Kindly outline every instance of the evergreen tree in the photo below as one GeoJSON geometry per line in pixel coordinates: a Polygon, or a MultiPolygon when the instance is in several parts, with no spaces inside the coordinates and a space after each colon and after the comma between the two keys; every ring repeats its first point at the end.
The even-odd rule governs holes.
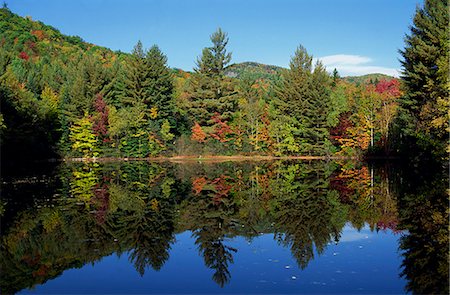
{"type": "Polygon", "coordinates": [[[334,68],[332,77],[333,79],[332,86],[335,87],[337,83],[340,79],[340,77],[339,73],[336,68],[334,68]]]}
{"type": "Polygon", "coordinates": [[[62,108],[65,115],[69,117],[69,121],[72,122],[81,117],[86,113],[91,113],[94,109],[94,103],[96,95],[102,91],[107,82],[105,71],[102,67],[100,62],[96,57],[86,54],[81,54],[72,62],[68,64],[67,73],[68,78],[63,87],[63,95],[62,108]]]}
{"type": "Polygon", "coordinates": [[[146,102],[151,101],[146,90],[148,71],[148,66],[141,41],[138,42],[133,49],[132,54],[122,69],[121,78],[118,94],[119,100],[123,106],[135,106],[133,107],[142,106],[146,102]]]}
{"type": "Polygon", "coordinates": [[[147,95],[150,101],[144,101],[150,108],[156,108],[158,113],[157,117],[161,122],[168,118],[173,118],[174,110],[173,90],[174,88],[172,76],[167,65],[167,58],[160,50],[155,44],[148,51],[146,55],[147,69],[148,73],[147,74],[145,86],[147,95]]]}
{"type": "Polygon", "coordinates": [[[290,65],[290,69],[283,72],[282,76],[283,78],[276,91],[277,97],[275,102],[281,114],[289,118],[289,123],[295,132],[296,142],[300,143],[300,152],[313,152],[323,154],[326,150],[326,146],[328,134],[327,127],[327,118],[329,102],[330,83],[330,78],[322,64],[318,62],[313,71],[312,58],[303,46],[299,46],[291,60],[290,65]]]}
{"type": "Polygon", "coordinates": [[[112,64],[107,73],[108,75],[108,79],[109,83],[104,87],[103,91],[103,95],[107,103],[112,106],[119,107],[121,106],[120,96],[122,92],[122,83],[123,79],[122,77],[123,73],[121,61],[120,59],[117,59],[112,62],[112,64]]]}
{"type": "Polygon", "coordinates": [[[449,57],[449,5],[447,0],[426,0],[423,7],[417,9],[414,19],[414,24],[411,28],[411,33],[405,37],[405,49],[401,51],[403,57],[402,64],[403,69],[402,78],[406,87],[406,94],[402,102],[404,131],[410,137],[414,138],[424,148],[433,151],[438,154],[444,154],[445,147],[450,151],[448,143],[449,123],[449,96],[450,84],[448,75],[450,62],[449,57]]]}
{"type": "Polygon", "coordinates": [[[217,75],[222,76],[224,72],[225,67],[228,65],[231,60],[231,53],[227,53],[226,48],[229,41],[227,34],[220,29],[222,28],[218,28],[218,30],[211,35],[210,38],[213,45],[209,50],[211,53],[213,58],[212,60],[212,64],[210,65],[210,69],[213,75],[217,75]]]}
{"type": "Polygon", "coordinates": [[[236,104],[236,95],[235,86],[233,82],[230,78],[224,77],[224,69],[231,60],[231,53],[226,52],[226,46],[229,40],[226,34],[220,28],[209,37],[214,46],[203,49],[202,54],[197,60],[197,67],[190,84],[189,94],[190,100],[189,111],[192,121],[198,122],[201,125],[212,125],[211,118],[216,112],[220,115],[222,119],[229,119],[234,111],[236,104]]]}
{"type": "Polygon", "coordinates": [[[119,147],[125,154],[143,157],[156,154],[165,148],[162,141],[168,141],[174,137],[170,132],[171,128],[176,127],[175,112],[175,104],[173,98],[173,78],[167,65],[167,58],[156,45],[145,52],[140,40],[133,50],[132,54],[119,73],[118,86],[112,86],[114,92],[109,99],[117,105],[118,112],[113,109],[111,119],[111,133],[119,143],[119,147]]]}
{"type": "Polygon", "coordinates": [[[318,61],[315,66],[312,75],[312,86],[315,91],[312,102],[313,111],[312,123],[313,149],[321,153],[328,152],[328,149],[331,144],[329,141],[328,116],[331,110],[331,90],[332,80],[324,67],[320,61],[318,61]]]}

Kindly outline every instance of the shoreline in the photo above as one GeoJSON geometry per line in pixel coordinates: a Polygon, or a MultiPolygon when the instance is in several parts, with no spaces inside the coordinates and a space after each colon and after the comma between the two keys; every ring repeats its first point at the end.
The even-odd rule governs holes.
{"type": "Polygon", "coordinates": [[[161,162],[171,162],[175,163],[192,162],[221,162],[260,161],[289,160],[359,160],[355,157],[320,156],[243,156],[237,155],[235,156],[183,156],[161,157],[149,157],[145,158],[133,157],[116,157],[84,158],[63,158],[62,161],[67,162],[118,162],[125,161],[123,162],[134,161],[161,162]]]}

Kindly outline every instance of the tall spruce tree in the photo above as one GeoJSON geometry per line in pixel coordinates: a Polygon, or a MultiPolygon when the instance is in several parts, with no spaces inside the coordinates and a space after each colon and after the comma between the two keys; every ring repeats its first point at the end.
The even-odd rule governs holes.
{"type": "Polygon", "coordinates": [[[134,46],[132,54],[123,67],[120,75],[121,79],[119,86],[118,97],[122,106],[139,106],[150,100],[146,88],[148,72],[148,67],[144,50],[141,41],[137,41],[139,42],[134,46]]]}
{"type": "Polygon", "coordinates": [[[174,87],[173,82],[173,78],[167,65],[167,58],[156,45],[155,45],[150,48],[146,54],[147,70],[147,74],[145,86],[147,95],[149,100],[145,104],[157,109],[157,119],[162,122],[164,119],[173,118],[174,110],[175,106],[173,98],[173,93],[174,87]]]}
{"type": "Polygon", "coordinates": [[[312,86],[315,91],[312,102],[314,111],[314,114],[312,118],[312,127],[314,131],[312,134],[314,140],[312,144],[315,150],[321,153],[328,152],[328,147],[332,146],[329,140],[329,129],[328,117],[331,110],[331,88],[333,80],[332,79],[321,62],[317,61],[315,65],[314,70],[312,73],[312,86]]]}
{"type": "Polygon", "coordinates": [[[446,147],[450,152],[448,141],[450,115],[449,114],[449,92],[450,88],[449,75],[449,51],[449,4],[447,0],[426,0],[423,7],[417,9],[414,19],[414,24],[411,28],[411,33],[405,37],[405,49],[400,51],[403,58],[401,62],[403,67],[402,78],[406,87],[406,93],[401,104],[403,111],[403,130],[409,138],[413,138],[421,147],[440,155],[444,155],[446,147]]]}
{"type": "Polygon", "coordinates": [[[231,60],[231,53],[227,52],[226,47],[229,40],[226,33],[219,29],[210,36],[213,47],[208,47],[203,49],[202,54],[197,60],[197,66],[194,74],[191,80],[189,92],[190,100],[189,111],[192,122],[197,122],[201,125],[207,125],[211,124],[211,118],[216,112],[224,119],[230,118],[236,106],[236,100],[235,96],[236,92],[234,83],[231,79],[224,76],[224,70],[231,60]]]}
{"type": "Polygon", "coordinates": [[[211,35],[210,38],[213,45],[209,50],[213,56],[212,63],[209,67],[213,75],[217,75],[221,76],[224,74],[224,70],[231,60],[232,54],[227,52],[226,47],[229,41],[228,35],[219,28],[218,30],[211,35]]]}
{"type": "Polygon", "coordinates": [[[124,132],[120,131],[122,126],[127,126],[127,134],[124,139],[120,141],[122,149],[128,155],[140,156],[155,155],[163,148],[163,142],[172,139],[171,128],[177,126],[174,118],[175,106],[173,99],[173,78],[167,65],[167,58],[156,45],[145,51],[140,40],[133,50],[132,54],[123,67],[120,73],[117,95],[117,102],[118,112],[113,111],[112,115],[115,119],[111,129],[118,131],[112,133],[117,135],[124,132]]]}
{"type": "Polygon", "coordinates": [[[299,46],[291,60],[290,65],[290,69],[283,72],[281,81],[276,90],[276,94],[277,98],[275,102],[281,114],[290,117],[291,123],[298,130],[295,135],[295,139],[300,145],[300,152],[325,154],[328,140],[327,119],[331,80],[322,64],[319,61],[314,68],[312,64],[313,57],[309,55],[303,46],[299,46]]]}

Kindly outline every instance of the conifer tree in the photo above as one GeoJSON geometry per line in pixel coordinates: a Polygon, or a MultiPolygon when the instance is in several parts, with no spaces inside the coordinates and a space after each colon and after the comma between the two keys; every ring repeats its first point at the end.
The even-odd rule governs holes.
{"type": "Polygon", "coordinates": [[[300,145],[300,152],[313,152],[323,154],[326,150],[326,145],[328,141],[327,118],[329,104],[330,78],[322,64],[318,62],[313,71],[312,58],[303,46],[299,46],[291,60],[290,65],[290,69],[283,72],[283,78],[276,91],[277,97],[276,103],[281,114],[290,119],[289,123],[296,132],[296,140],[300,145]]]}
{"type": "Polygon", "coordinates": [[[331,90],[332,80],[326,70],[322,63],[319,60],[316,64],[312,73],[312,86],[314,90],[314,95],[312,100],[313,118],[312,116],[313,143],[314,149],[321,153],[328,152],[328,147],[330,146],[328,125],[328,116],[331,110],[331,90]]]}
{"type": "MultiPolygon", "coordinates": [[[[119,83],[116,102],[119,109],[118,113],[113,113],[113,121],[117,123],[123,120],[114,120],[120,118],[125,118],[126,125],[133,126],[121,145],[126,153],[141,156],[153,155],[160,151],[163,146],[161,139],[164,141],[168,141],[173,138],[173,134],[169,131],[176,126],[175,113],[175,104],[173,98],[173,92],[174,88],[172,75],[167,65],[167,58],[156,45],[152,46],[148,51],[145,51],[140,40],[133,50],[132,55],[120,72],[119,83]],[[140,147],[135,151],[130,150],[136,145],[140,147]],[[134,122],[127,122],[130,118],[134,122]]],[[[121,129],[119,124],[112,124],[114,131],[121,129]]]]}
{"type": "Polygon", "coordinates": [[[402,78],[406,87],[406,94],[402,102],[404,131],[409,137],[415,138],[420,146],[439,154],[444,154],[445,147],[450,151],[448,143],[449,123],[449,96],[450,84],[448,75],[450,62],[449,57],[450,52],[449,43],[449,5],[447,0],[426,0],[423,7],[417,9],[410,35],[405,38],[405,49],[401,51],[403,59],[402,64],[403,69],[402,78]]]}
{"type": "Polygon", "coordinates": [[[224,77],[224,70],[231,60],[231,53],[227,52],[226,48],[229,39],[226,34],[220,28],[209,37],[214,46],[203,49],[202,54],[197,60],[197,67],[191,82],[189,93],[190,99],[190,111],[191,120],[197,122],[201,125],[205,125],[212,124],[211,117],[218,113],[224,119],[230,118],[236,106],[235,95],[235,86],[230,78],[224,77]]]}
{"type": "Polygon", "coordinates": [[[150,100],[146,92],[146,81],[148,73],[147,64],[143,47],[141,41],[138,42],[133,49],[131,57],[127,61],[125,65],[122,69],[120,85],[118,96],[122,106],[142,106],[145,102],[150,100]]]}
{"type": "Polygon", "coordinates": [[[167,58],[156,45],[155,45],[150,48],[146,54],[147,70],[148,71],[145,84],[145,92],[149,100],[144,102],[151,108],[156,108],[158,121],[162,121],[168,118],[173,118],[174,109],[173,92],[174,87],[172,76],[167,65],[167,58]]]}
{"type": "Polygon", "coordinates": [[[209,50],[211,53],[213,58],[210,67],[212,74],[221,76],[224,74],[224,70],[231,60],[232,54],[226,51],[226,47],[229,41],[227,34],[220,29],[222,28],[218,28],[218,30],[211,35],[210,38],[213,45],[209,50]]]}

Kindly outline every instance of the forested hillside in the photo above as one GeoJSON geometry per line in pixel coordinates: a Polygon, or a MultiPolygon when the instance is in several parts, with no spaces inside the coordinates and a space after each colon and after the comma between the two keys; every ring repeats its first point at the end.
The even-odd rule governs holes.
{"type": "MultiPolygon", "coordinates": [[[[0,53],[1,137],[2,159],[33,154],[33,157],[147,157],[181,155],[326,155],[361,156],[370,152],[389,154],[400,152],[402,144],[424,142],[421,146],[431,149],[437,156],[445,155],[446,140],[443,136],[448,128],[448,104],[444,99],[448,93],[448,81],[445,77],[445,64],[448,70],[448,43],[432,40],[434,48],[444,46],[436,57],[439,61],[433,75],[421,84],[441,81],[434,87],[429,101],[426,93],[414,94],[417,73],[412,73],[416,68],[412,65],[423,53],[414,54],[415,47],[410,45],[419,37],[414,29],[407,42],[408,48],[404,51],[405,88],[400,80],[384,76],[341,79],[336,71],[330,75],[320,61],[313,63],[313,57],[301,44],[296,50],[287,69],[255,63],[232,64],[232,53],[227,51],[228,35],[220,28],[210,36],[211,46],[201,49],[193,72],[168,68],[166,55],[154,44],[147,49],[139,40],[130,55],[87,43],[78,37],[65,36],[57,30],[38,21],[20,17],[5,7],[0,10],[0,53]],[[418,96],[433,103],[422,103],[411,106],[411,101],[419,101],[418,96]],[[435,103],[440,113],[434,116],[431,110],[435,103]],[[407,125],[408,134],[400,137],[407,125]],[[423,130],[422,125],[431,127],[423,130]]],[[[439,30],[448,30],[445,15],[439,15],[439,30]]],[[[438,10],[446,11],[439,1],[438,10]]],[[[422,17],[438,17],[425,13],[422,17]]]]}
{"type": "Polygon", "coordinates": [[[368,84],[378,84],[379,81],[392,79],[393,77],[383,74],[366,74],[368,75],[356,76],[351,76],[343,77],[346,81],[359,84],[363,83],[368,84]]]}
{"type": "Polygon", "coordinates": [[[254,62],[244,62],[242,63],[235,63],[228,66],[225,70],[225,75],[232,77],[238,78],[265,79],[275,80],[279,78],[283,69],[284,68],[272,65],[268,65],[254,62]]]}

